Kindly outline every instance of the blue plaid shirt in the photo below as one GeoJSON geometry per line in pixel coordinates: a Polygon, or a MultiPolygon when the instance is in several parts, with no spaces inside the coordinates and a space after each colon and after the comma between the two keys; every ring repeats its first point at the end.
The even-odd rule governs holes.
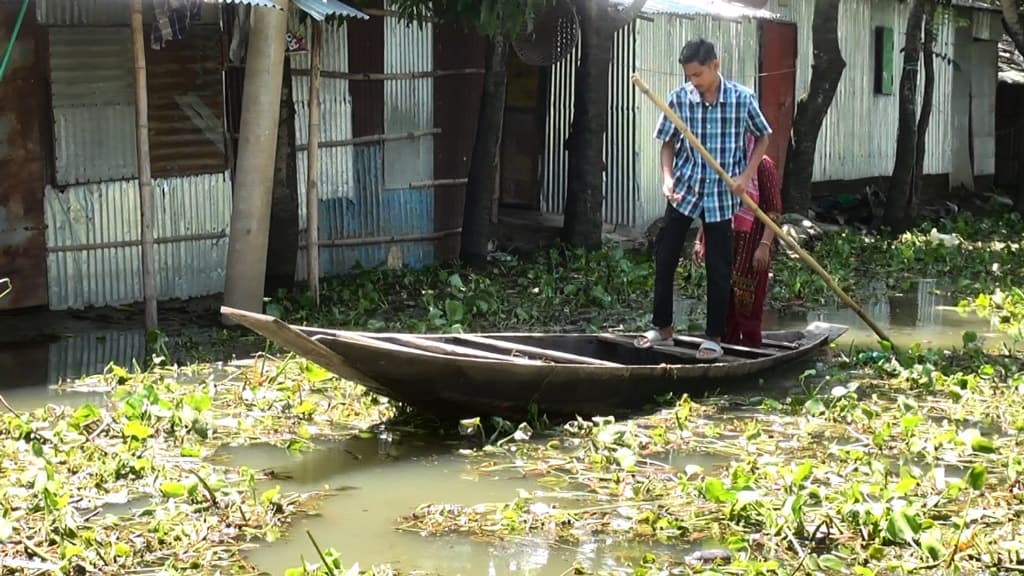
{"type": "MultiPolygon", "coordinates": [[[[731,176],[738,176],[747,166],[745,136],[748,131],[759,137],[771,134],[771,129],[761,111],[754,93],[744,86],[722,79],[718,98],[714,104],[708,104],[689,82],[669,93],[667,104],[682,120],[707,150],[731,176]]],[[[700,216],[704,222],[715,222],[730,219],[741,205],[741,200],[729,190],[722,178],[708,165],[666,115],[662,113],[654,137],[664,142],[672,141],[676,143],[673,170],[675,191],[682,195],[682,200],[674,206],[683,214],[695,218],[700,216]]]]}

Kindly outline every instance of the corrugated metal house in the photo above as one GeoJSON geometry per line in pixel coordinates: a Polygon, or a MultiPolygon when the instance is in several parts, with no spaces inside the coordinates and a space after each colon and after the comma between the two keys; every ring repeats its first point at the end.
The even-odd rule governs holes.
{"type": "MultiPolygon", "coordinates": [[[[717,44],[724,76],[756,89],[763,110],[780,138],[774,139],[768,154],[784,165],[785,148],[797,99],[808,89],[812,61],[811,28],[814,0],[771,0],[763,10],[726,2],[699,2],[695,0],[652,0],[645,6],[643,15],[616,35],[612,67],[609,129],[605,140],[606,158],[604,218],[606,223],[640,228],[662,214],[665,205],[660,193],[659,143],[651,137],[660,112],[630,84],[629,75],[636,70],[657,94],[665,95],[682,81],[677,54],[687,40],[701,35],[717,44]]],[[[847,67],[819,137],[813,180],[818,183],[863,185],[866,180],[889,177],[894,162],[902,39],[910,3],[888,0],[851,0],[842,2],[839,23],[840,43],[847,67]]],[[[934,108],[928,136],[925,173],[942,177],[941,187],[975,186],[976,180],[990,179],[994,173],[994,133],[997,42],[1003,33],[998,15],[988,6],[958,1],[954,18],[943,20],[935,48],[937,58],[934,108]]],[[[564,144],[570,129],[576,54],[553,67],[542,82],[546,87],[542,114],[545,123],[538,202],[519,202],[553,215],[563,212],[567,158],[564,144]]]]}
{"type": "MultiPolygon", "coordinates": [[[[134,84],[127,6],[104,0],[31,0],[9,67],[0,85],[0,181],[0,275],[13,278],[16,290],[0,304],[3,309],[42,306],[62,310],[142,301],[141,244],[135,132],[134,84]]],[[[461,205],[482,84],[483,43],[453,28],[405,23],[379,2],[368,10],[369,19],[324,26],[319,191],[323,275],[335,275],[356,265],[421,265],[455,252],[461,224],[461,205]]],[[[232,36],[223,17],[237,14],[236,7],[203,3],[201,16],[182,37],[159,48],[146,46],[158,297],[187,299],[223,291],[232,200],[231,145],[224,104],[236,97],[238,69],[227,64],[232,36]]],[[[292,54],[300,228],[304,229],[308,103],[308,54],[292,54]]],[[[11,30],[22,1],[0,0],[0,29],[11,30]]],[[[344,4],[295,0],[308,14],[344,4]]],[[[298,254],[298,277],[305,278],[305,254],[298,254]]],[[[150,30],[151,9],[147,9],[146,32],[150,30]]],[[[293,19],[290,31],[305,27],[293,19]]]]}
{"type": "MultiPolygon", "coordinates": [[[[482,86],[483,41],[451,27],[403,20],[379,1],[364,10],[371,18],[324,30],[324,55],[321,78],[321,135],[319,165],[319,235],[321,272],[323,276],[339,275],[355,266],[418,267],[455,254],[461,223],[461,206],[482,86]]],[[[293,91],[296,108],[297,156],[299,197],[305,199],[309,61],[307,56],[292,57],[293,91]]],[[[297,276],[303,280],[307,277],[304,240],[300,250],[297,276]]],[[[305,238],[306,208],[304,199],[300,205],[300,238],[305,238]]]]}

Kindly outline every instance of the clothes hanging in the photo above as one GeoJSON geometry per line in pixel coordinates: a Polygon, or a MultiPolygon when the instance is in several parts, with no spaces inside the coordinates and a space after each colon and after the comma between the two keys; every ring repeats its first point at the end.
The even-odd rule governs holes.
{"type": "Polygon", "coordinates": [[[154,22],[151,29],[151,47],[155,50],[162,49],[170,40],[179,40],[183,38],[191,24],[199,22],[201,16],[202,0],[153,0],[154,12],[154,22]]]}

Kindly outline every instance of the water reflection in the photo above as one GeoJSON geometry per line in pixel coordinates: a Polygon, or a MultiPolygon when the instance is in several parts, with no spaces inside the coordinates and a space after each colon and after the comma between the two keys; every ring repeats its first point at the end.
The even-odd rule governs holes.
{"type": "MultiPolygon", "coordinates": [[[[273,482],[288,490],[308,490],[326,486],[343,489],[322,503],[315,516],[299,519],[289,531],[290,536],[247,553],[248,558],[269,574],[282,574],[287,568],[300,565],[300,557],[315,558],[316,551],[306,536],[307,529],[321,546],[332,546],[339,550],[346,564],[358,563],[363,567],[387,563],[399,569],[451,575],[560,575],[578,564],[592,572],[618,570],[636,560],[647,550],[684,554],[687,548],[642,547],[608,538],[591,539],[572,547],[531,538],[512,538],[499,541],[484,541],[461,535],[432,537],[396,530],[394,521],[428,502],[466,505],[514,500],[519,490],[534,491],[541,488],[534,479],[517,476],[496,479],[479,477],[468,460],[456,452],[457,443],[438,443],[413,435],[397,440],[385,456],[378,453],[378,438],[351,439],[318,452],[297,455],[266,447],[229,449],[234,463],[284,471],[290,478],[273,482]],[[344,454],[347,449],[360,456],[359,460],[344,454]]],[[[677,455],[677,464],[686,459],[677,455]]]]}
{"type": "MultiPolygon", "coordinates": [[[[989,322],[972,313],[962,313],[957,310],[958,300],[949,297],[939,290],[938,282],[933,279],[922,279],[915,283],[912,292],[885,297],[880,290],[874,296],[858,301],[863,310],[899,344],[905,346],[917,342],[932,346],[945,347],[961,345],[963,331],[973,331],[991,340],[998,340],[1003,336],[994,330],[989,322]]],[[[840,342],[867,346],[873,344],[877,338],[873,332],[853,310],[835,301],[832,306],[816,310],[787,312],[765,311],[766,329],[788,329],[802,327],[811,322],[823,321],[847,325],[850,329],[840,342]]]]}

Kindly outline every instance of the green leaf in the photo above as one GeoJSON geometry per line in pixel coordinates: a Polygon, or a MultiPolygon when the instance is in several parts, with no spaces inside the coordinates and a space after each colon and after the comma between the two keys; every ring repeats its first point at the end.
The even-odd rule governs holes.
{"type": "Polygon", "coordinates": [[[307,361],[303,368],[303,372],[306,379],[311,382],[316,383],[322,382],[330,379],[334,376],[331,372],[320,366],[312,362],[307,361]]]}
{"type": "Polygon", "coordinates": [[[33,440],[31,446],[31,450],[33,455],[38,458],[44,458],[44,452],[43,447],[39,441],[33,440]]]}
{"type": "Polygon", "coordinates": [[[130,546],[124,543],[119,542],[114,544],[114,553],[116,557],[127,557],[131,555],[132,550],[130,546]]]}
{"type": "Polygon", "coordinates": [[[284,309],[279,303],[271,302],[265,305],[265,314],[277,318],[282,318],[284,315],[284,309]]]}
{"type": "Polygon", "coordinates": [[[964,347],[967,347],[975,343],[979,340],[978,334],[973,331],[966,331],[962,333],[962,342],[964,347]]]}
{"type": "Polygon", "coordinates": [[[145,439],[152,435],[153,431],[150,427],[135,420],[132,420],[123,425],[123,432],[124,436],[141,440],[145,439]]]}
{"type": "Polygon", "coordinates": [[[101,414],[97,408],[91,404],[85,404],[76,409],[70,420],[71,426],[77,429],[81,429],[81,427],[100,418],[101,414]]]}
{"type": "Polygon", "coordinates": [[[199,447],[189,446],[182,446],[180,452],[182,457],[197,458],[201,456],[201,450],[199,447]]]}
{"type": "Polygon", "coordinates": [[[10,521],[5,518],[0,517],[0,542],[4,542],[8,540],[12,535],[17,524],[10,521]]]}
{"type": "Polygon", "coordinates": [[[829,570],[841,572],[845,570],[847,564],[835,556],[826,554],[818,557],[818,562],[820,566],[829,570]]]}
{"type": "Polygon", "coordinates": [[[973,438],[971,443],[971,447],[974,452],[989,454],[995,453],[995,447],[993,441],[980,435],[973,438]]]}
{"type": "Polygon", "coordinates": [[[826,408],[822,401],[816,397],[807,401],[804,406],[805,411],[813,416],[817,416],[825,412],[826,408]]]}
{"type": "Polygon", "coordinates": [[[267,504],[274,502],[278,497],[281,491],[280,486],[275,486],[274,488],[267,490],[262,493],[260,498],[262,503],[267,504]]]}
{"type": "Polygon", "coordinates": [[[457,323],[462,321],[464,317],[464,306],[459,300],[449,299],[445,303],[445,314],[449,323],[457,323]]]}
{"type": "Polygon", "coordinates": [[[188,395],[185,399],[185,403],[197,412],[201,413],[212,408],[212,400],[209,395],[200,392],[188,395]]]}
{"type": "Polygon", "coordinates": [[[183,484],[179,482],[165,481],[160,484],[160,491],[163,496],[169,498],[179,498],[185,495],[187,491],[187,487],[183,484]]]}
{"type": "Polygon", "coordinates": [[[886,527],[887,534],[892,541],[913,544],[917,531],[919,527],[915,518],[909,514],[906,509],[901,509],[892,511],[886,527]]]}
{"type": "Polygon", "coordinates": [[[722,480],[715,478],[708,478],[705,482],[703,488],[703,494],[708,500],[716,503],[731,502],[735,500],[736,496],[735,492],[726,489],[722,480]]]}
{"type": "Polygon", "coordinates": [[[982,490],[986,481],[987,473],[986,467],[982,463],[977,463],[972,466],[966,477],[966,483],[973,489],[978,491],[982,490]]]}
{"type": "Polygon", "coordinates": [[[941,532],[937,529],[932,529],[925,532],[921,535],[920,544],[921,548],[929,557],[933,561],[938,561],[946,557],[947,553],[942,541],[941,532]]]}

